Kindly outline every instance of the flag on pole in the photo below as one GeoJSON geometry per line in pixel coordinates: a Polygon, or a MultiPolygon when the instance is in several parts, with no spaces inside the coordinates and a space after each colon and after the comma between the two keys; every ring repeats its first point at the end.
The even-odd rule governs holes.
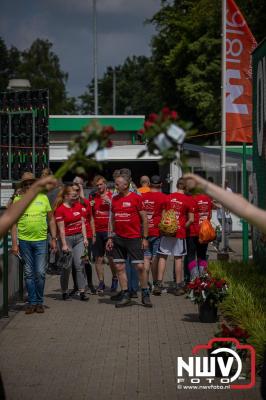
{"type": "Polygon", "coordinates": [[[252,143],[252,71],[251,54],[257,45],[256,41],[251,32],[241,12],[233,0],[227,0],[226,15],[226,142],[233,142],[252,143]]]}

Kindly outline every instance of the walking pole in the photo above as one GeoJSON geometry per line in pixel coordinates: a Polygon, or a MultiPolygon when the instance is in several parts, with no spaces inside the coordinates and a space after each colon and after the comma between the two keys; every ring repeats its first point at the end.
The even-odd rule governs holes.
{"type": "Polygon", "coordinates": [[[6,233],[3,238],[3,301],[2,316],[8,318],[8,270],[8,233],[6,233]]]}

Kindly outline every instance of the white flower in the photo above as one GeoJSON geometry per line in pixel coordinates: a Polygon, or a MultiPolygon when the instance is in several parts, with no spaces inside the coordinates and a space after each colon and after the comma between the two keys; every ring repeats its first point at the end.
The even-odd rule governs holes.
{"type": "Polygon", "coordinates": [[[98,146],[98,142],[95,140],[91,142],[88,147],[86,153],[87,156],[91,155],[91,154],[95,153],[96,149],[97,151],[98,146]]]}
{"type": "Polygon", "coordinates": [[[160,133],[154,140],[155,145],[162,151],[165,150],[170,149],[172,147],[172,143],[167,138],[165,134],[166,133],[160,133]]]}
{"type": "Polygon", "coordinates": [[[104,149],[98,150],[95,154],[95,159],[98,161],[103,161],[108,159],[108,151],[105,147],[104,149]]]}
{"type": "Polygon", "coordinates": [[[184,141],[186,135],[185,131],[181,128],[174,124],[172,124],[167,130],[167,135],[171,138],[176,142],[179,144],[182,144],[184,141]]]}

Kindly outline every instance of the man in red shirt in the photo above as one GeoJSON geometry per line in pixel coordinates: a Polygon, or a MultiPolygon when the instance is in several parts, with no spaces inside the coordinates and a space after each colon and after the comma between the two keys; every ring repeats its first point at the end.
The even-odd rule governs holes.
{"type": "Polygon", "coordinates": [[[147,273],[147,277],[149,277],[150,265],[152,272],[153,280],[153,284],[156,285],[158,269],[158,261],[157,252],[159,247],[160,239],[160,234],[158,226],[161,220],[163,210],[166,208],[168,199],[167,195],[161,193],[162,181],[159,175],[155,175],[151,177],[150,184],[150,191],[142,194],[144,208],[147,214],[148,222],[148,239],[149,245],[148,249],[144,253],[144,263],[145,269],[147,273]]]}
{"type": "Polygon", "coordinates": [[[159,257],[158,270],[158,280],[153,292],[156,295],[160,295],[162,290],[162,284],[166,265],[167,257],[170,255],[174,256],[175,266],[176,288],[175,286],[174,294],[178,296],[184,294],[184,291],[182,287],[183,276],[182,259],[187,253],[186,242],[186,231],[193,221],[194,219],[193,209],[187,195],[184,194],[185,186],[185,182],[183,178],[180,178],[177,182],[177,192],[173,193],[168,196],[168,202],[167,209],[172,209],[175,211],[178,227],[175,237],[170,237],[162,236],[158,252],[159,257]]]}
{"type": "Polygon", "coordinates": [[[143,208],[142,199],[140,195],[129,191],[130,182],[130,178],[125,175],[116,176],[115,184],[118,194],[113,197],[111,206],[112,216],[110,226],[109,236],[107,244],[107,250],[112,250],[113,260],[116,266],[117,274],[121,288],[121,292],[117,295],[110,298],[117,302],[115,307],[121,307],[131,304],[131,298],[128,289],[128,283],[125,266],[127,258],[130,257],[132,264],[138,269],[140,283],[142,290],[142,304],[146,307],[152,307],[150,299],[146,272],[144,268],[144,251],[148,246],[148,226],[146,213],[143,208]]]}
{"type": "MultiPolygon", "coordinates": [[[[108,228],[110,213],[110,208],[112,196],[111,192],[107,191],[106,179],[102,176],[98,175],[94,179],[94,184],[97,188],[97,192],[93,200],[91,201],[95,226],[96,236],[96,240],[93,247],[93,253],[95,257],[96,261],[95,266],[97,274],[99,281],[99,285],[97,291],[99,294],[103,292],[105,288],[104,277],[104,268],[103,263],[106,247],[106,243],[108,239],[108,228]]],[[[112,273],[112,278],[111,291],[116,291],[118,285],[118,281],[115,268],[112,257],[107,254],[109,263],[112,273]]]]}

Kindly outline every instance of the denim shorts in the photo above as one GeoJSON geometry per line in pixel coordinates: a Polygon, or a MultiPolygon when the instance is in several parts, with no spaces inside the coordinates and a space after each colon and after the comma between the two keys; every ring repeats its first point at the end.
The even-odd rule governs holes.
{"type": "Polygon", "coordinates": [[[151,257],[156,256],[159,248],[160,241],[160,237],[149,237],[148,239],[149,245],[148,250],[147,248],[144,252],[144,256],[151,257]]]}

